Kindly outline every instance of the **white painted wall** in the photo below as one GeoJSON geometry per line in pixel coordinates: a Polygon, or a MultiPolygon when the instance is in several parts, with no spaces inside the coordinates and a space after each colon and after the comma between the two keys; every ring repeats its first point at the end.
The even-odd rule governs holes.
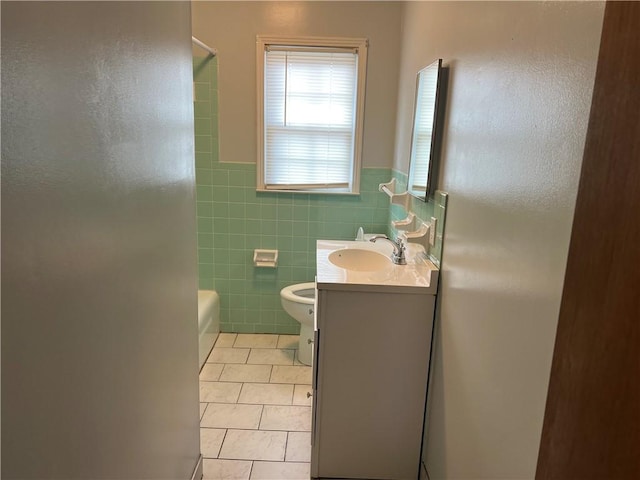
{"type": "MultiPolygon", "coordinates": [[[[367,89],[365,105],[363,167],[391,167],[393,159],[394,137],[400,42],[400,25],[402,6],[400,2],[216,2],[198,1],[192,3],[192,16],[193,34],[209,45],[218,49],[219,75],[219,105],[220,161],[256,163],[256,87],[255,42],[257,34],[270,35],[343,36],[369,38],[367,89]]],[[[203,54],[201,50],[193,50],[198,54],[203,54]]]]}
{"type": "Polygon", "coordinates": [[[450,193],[444,245],[443,271],[425,459],[432,479],[521,479],[534,477],[574,207],[595,72],[603,12],[603,3],[529,2],[407,2],[404,13],[394,168],[407,172],[415,73],[440,56],[450,68],[448,103],[439,187],[450,193]]]}
{"type": "Polygon", "coordinates": [[[199,457],[197,275],[190,7],[189,2],[2,2],[2,292],[2,479],[190,479],[199,457]]]}

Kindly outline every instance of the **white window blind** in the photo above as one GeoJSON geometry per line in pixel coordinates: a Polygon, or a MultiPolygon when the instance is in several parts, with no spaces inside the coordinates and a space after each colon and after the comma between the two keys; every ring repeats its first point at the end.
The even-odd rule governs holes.
{"type": "Polygon", "coordinates": [[[264,189],[351,192],[353,187],[356,162],[356,153],[358,98],[358,51],[354,48],[272,45],[264,45],[264,91],[262,172],[264,189]]]}

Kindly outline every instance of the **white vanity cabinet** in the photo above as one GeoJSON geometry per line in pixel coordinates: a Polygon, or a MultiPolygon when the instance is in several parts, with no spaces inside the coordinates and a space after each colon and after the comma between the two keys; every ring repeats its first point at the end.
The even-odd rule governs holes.
{"type": "Polygon", "coordinates": [[[313,406],[311,477],[321,479],[418,479],[419,474],[435,297],[435,288],[428,288],[340,283],[332,280],[323,282],[319,265],[317,287],[313,406]]]}

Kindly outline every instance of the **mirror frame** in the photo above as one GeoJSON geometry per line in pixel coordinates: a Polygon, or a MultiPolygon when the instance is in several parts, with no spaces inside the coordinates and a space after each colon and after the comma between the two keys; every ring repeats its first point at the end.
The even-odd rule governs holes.
{"type": "Polygon", "coordinates": [[[407,189],[411,195],[425,202],[432,192],[432,180],[435,146],[436,138],[438,127],[439,98],[442,90],[441,86],[442,74],[443,70],[442,63],[442,59],[438,59],[429,65],[421,69],[416,76],[416,91],[414,101],[414,108],[408,180],[407,189]],[[433,117],[430,122],[431,130],[429,149],[428,153],[423,152],[429,158],[417,158],[418,150],[416,146],[417,140],[417,129],[420,123],[418,118],[419,108],[433,108],[433,117]],[[435,68],[435,79],[434,94],[432,98],[423,98],[424,89],[421,90],[422,78],[435,68]],[[418,162],[426,162],[426,182],[423,189],[421,182],[418,189],[414,178],[417,172],[424,172],[425,168],[418,168],[418,162]],[[418,105],[420,100],[423,105],[418,105]],[[430,102],[425,105],[425,101],[430,102]]]}

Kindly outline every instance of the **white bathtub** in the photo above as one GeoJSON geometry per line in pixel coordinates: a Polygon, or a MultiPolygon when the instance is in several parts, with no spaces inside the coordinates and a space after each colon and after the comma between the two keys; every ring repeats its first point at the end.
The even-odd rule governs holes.
{"type": "Polygon", "coordinates": [[[220,304],[217,292],[210,290],[198,290],[198,317],[199,339],[199,364],[201,369],[203,366],[218,336],[220,329],[220,304]]]}

